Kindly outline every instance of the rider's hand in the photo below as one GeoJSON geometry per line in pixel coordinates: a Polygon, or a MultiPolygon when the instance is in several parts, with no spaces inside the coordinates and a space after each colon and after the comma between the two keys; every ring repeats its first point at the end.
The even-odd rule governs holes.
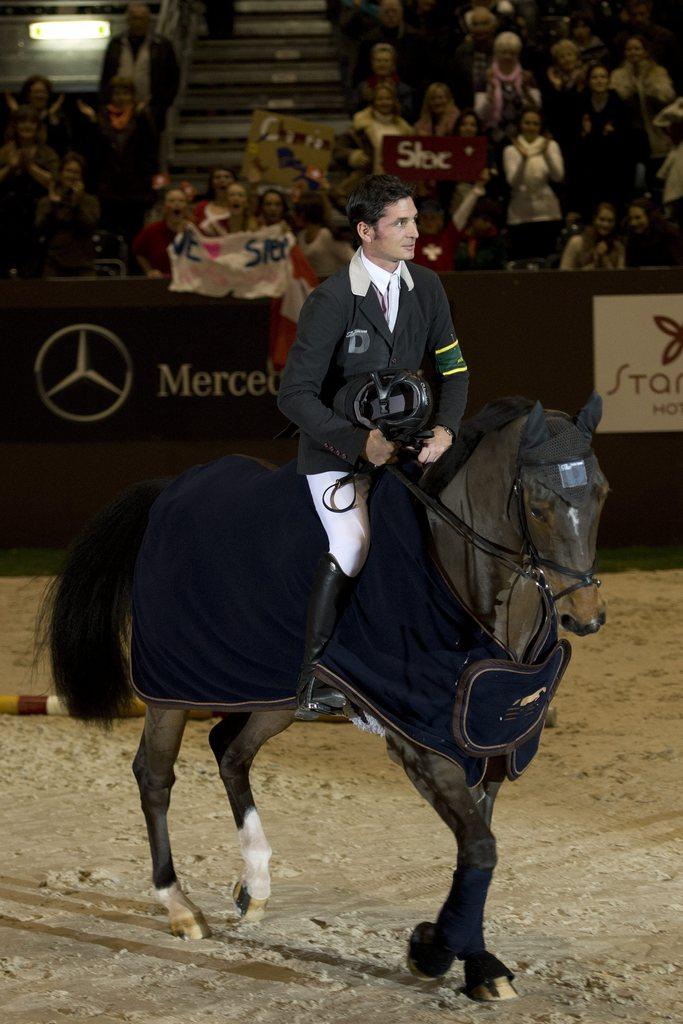
{"type": "Polygon", "coordinates": [[[435,426],[433,429],[433,436],[425,441],[418,456],[418,462],[425,464],[434,462],[449,448],[453,441],[453,437],[443,426],[435,426]]]}
{"type": "Polygon", "coordinates": [[[376,466],[381,466],[387,463],[393,455],[396,449],[396,445],[386,439],[379,429],[374,429],[369,432],[364,448],[363,454],[367,461],[376,466]]]}

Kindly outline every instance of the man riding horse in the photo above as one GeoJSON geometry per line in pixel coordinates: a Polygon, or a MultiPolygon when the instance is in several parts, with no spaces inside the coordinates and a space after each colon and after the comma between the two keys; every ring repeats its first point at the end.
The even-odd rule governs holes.
{"type": "Polygon", "coordinates": [[[373,479],[368,471],[348,475],[363,462],[377,468],[389,462],[397,446],[380,431],[349,421],[335,405],[335,397],[346,383],[365,380],[370,371],[419,370],[426,351],[433,355],[441,387],[432,437],[425,440],[417,459],[424,464],[436,461],[449,447],[458,430],[467,400],[468,372],[454,330],[448,301],[438,276],[428,268],[405,262],[412,259],[418,234],[412,188],[392,175],[370,175],[351,193],[345,210],[362,244],[348,265],[312,291],[301,310],[297,336],[285,366],[278,398],[279,408],[301,429],[297,471],[306,475],[313,502],[328,538],[329,550],[318,563],[308,604],[305,650],[298,682],[298,707],[308,713],[339,713],[346,701],[342,694],[316,680],[315,669],[365,561],[370,543],[367,501],[373,479]]]}

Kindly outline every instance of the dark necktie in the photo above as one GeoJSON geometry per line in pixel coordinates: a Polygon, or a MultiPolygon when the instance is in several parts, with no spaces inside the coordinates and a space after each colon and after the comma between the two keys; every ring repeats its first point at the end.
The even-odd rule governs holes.
{"type": "Polygon", "coordinates": [[[381,309],[388,324],[389,322],[389,285],[385,293],[380,292],[379,288],[373,283],[381,309]]]}

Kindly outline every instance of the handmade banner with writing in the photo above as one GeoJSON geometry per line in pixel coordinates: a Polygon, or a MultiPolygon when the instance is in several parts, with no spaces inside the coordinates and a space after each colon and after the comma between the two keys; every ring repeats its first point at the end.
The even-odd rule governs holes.
{"type": "Polygon", "coordinates": [[[246,148],[242,175],[249,180],[258,180],[285,187],[319,188],[330,162],[335,132],[328,126],[314,122],[277,114],[270,111],[257,109],[253,113],[252,122],[246,148]]]}
{"type": "Polygon", "coordinates": [[[172,275],[170,291],[190,292],[213,297],[231,296],[244,299],[271,298],[271,310],[269,354],[272,365],[281,370],[296,335],[296,326],[303,301],[318,282],[314,272],[297,246],[291,232],[283,235],[279,226],[266,227],[254,232],[241,232],[219,237],[204,237],[194,225],[188,225],[183,233],[178,234],[169,248],[172,275]]]}

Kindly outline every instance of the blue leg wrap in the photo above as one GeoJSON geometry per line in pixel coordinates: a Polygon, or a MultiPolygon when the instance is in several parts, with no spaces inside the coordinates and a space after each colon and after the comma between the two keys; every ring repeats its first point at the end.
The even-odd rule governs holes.
{"type": "Polygon", "coordinates": [[[454,873],[451,890],[437,920],[435,933],[438,941],[451,950],[461,959],[484,952],[483,918],[486,899],[493,873],[492,869],[480,869],[469,867],[458,867],[454,873]]]}

